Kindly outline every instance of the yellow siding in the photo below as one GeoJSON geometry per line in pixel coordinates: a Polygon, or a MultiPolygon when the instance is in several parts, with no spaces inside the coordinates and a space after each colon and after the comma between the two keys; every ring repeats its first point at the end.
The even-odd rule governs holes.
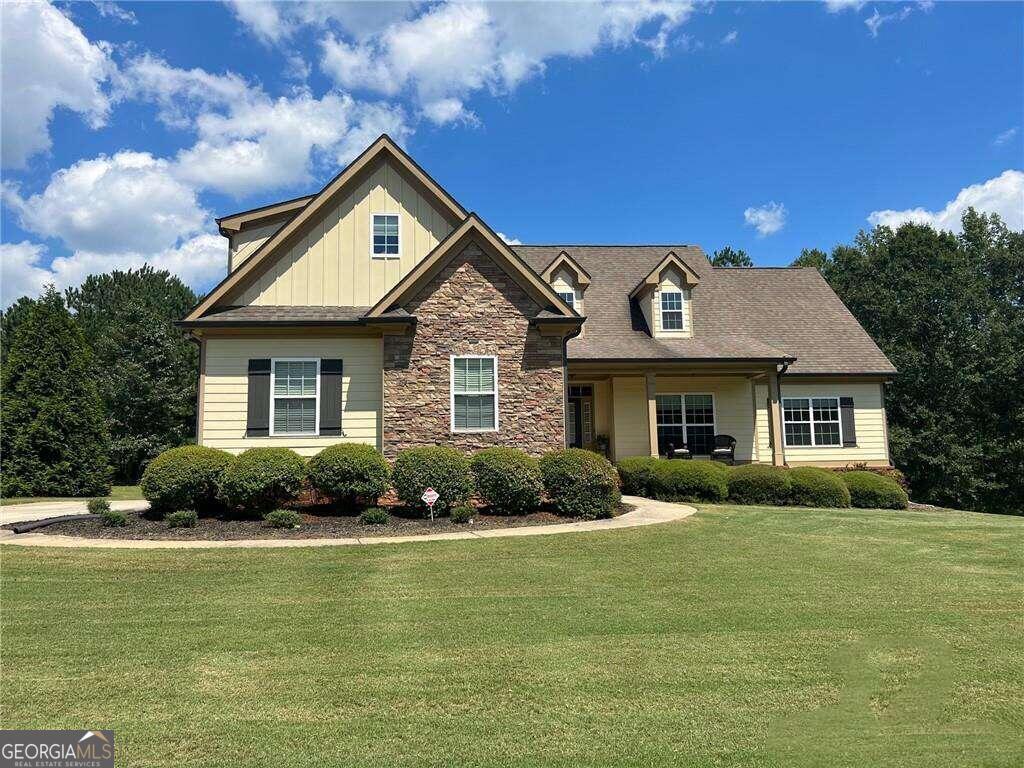
{"type": "Polygon", "coordinates": [[[303,339],[296,337],[268,339],[248,338],[211,338],[206,341],[206,372],[203,396],[202,444],[238,453],[248,448],[270,446],[291,448],[304,455],[313,455],[329,445],[340,442],[367,443],[380,449],[382,390],[382,339],[363,337],[303,339]],[[283,437],[246,438],[248,359],[276,357],[342,358],[343,362],[343,437],[283,437]]]}
{"type": "Polygon", "coordinates": [[[256,227],[235,233],[231,236],[229,248],[229,272],[234,271],[280,227],[283,220],[279,220],[274,223],[260,227],[256,227]]]}
{"type": "MultiPolygon", "coordinates": [[[[853,398],[857,445],[853,447],[784,447],[786,463],[792,466],[804,464],[816,464],[842,466],[851,463],[865,462],[870,464],[887,465],[889,461],[885,431],[885,417],[882,395],[882,384],[878,382],[846,382],[831,380],[824,380],[820,382],[786,382],[784,378],[781,389],[781,397],[847,396],[853,398]]],[[[764,461],[770,461],[771,451],[768,438],[767,389],[763,384],[756,387],[759,452],[764,461]]]]}
{"type": "Polygon", "coordinates": [[[311,222],[307,234],[279,256],[266,272],[244,291],[238,303],[248,305],[331,306],[369,306],[375,303],[424,257],[451,231],[440,211],[418,192],[390,162],[385,162],[348,195],[311,222]],[[397,213],[400,217],[400,258],[371,258],[370,222],[373,213],[397,213]]]}
{"type": "Polygon", "coordinates": [[[650,445],[648,431],[648,414],[645,379],[642,375],[633,377],[616,377],[611,380],[612,400],[613,430],[614,434],[612,448],[614,458],[619,459],[630,456],[650,455],[650,445]]]}
{"type": "Polygon", "coordinates": [[[576,311],[581,315],[585,314],[583,307],[583,294],[581,289],[577,284],[574,276],[569,270],[562,268],[557,271],[554,276],[551,284],[554,290],[561,293],[568,292],[572,292],[574,296],[575,306],[576,311]]]}
{"type": "Polygon", "coordinates": [[[611,431],[610,412],[611,408],[610,399],[610,386],[608,381],[601,381],[593,383],[594,399],[594,431],[595,435],[604,435],[611,438],[611,431]]]}
{"type": "Polygon", "coordinates": [[[751,382],[743,377],[676,377],[658,376],[656,382],[656,393],[661,394],[713,394],[716,434],[729,434],[737,440],[735,458],[737,462],[751,462],[755,452],[753,403],[751,397],[751,382]]]}
{"type": "Polygon", "coordinates": [[[661,281],[653,293],[645,315],[653,331],[654,336],[661,338],[687,338],[692,337],[691,291],[687,287],[681,275],[674,269],[665,269],[661,281]],[[662,291],[681,291],[683,299],[684,329],[667,331],[661,328],[661,319],[660,304],[662,291]],[[653,326],[650,323],[653,316],[653,326]]]}

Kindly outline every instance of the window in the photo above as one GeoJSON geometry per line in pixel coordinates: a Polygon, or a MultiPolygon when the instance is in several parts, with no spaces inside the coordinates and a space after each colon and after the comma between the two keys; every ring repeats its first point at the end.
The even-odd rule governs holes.
{"type": "Polygon", "coordinates": [[[661,323],[662,331],[684,330],[683,295],[681,291],[662,291],[660,295],[661,323]]]}
{"type": "Polygon", "coordinates": [[[396,257],[400,255],[400,227],[398,214],[374,214],[372,218],[372,256],[381,258],[396,257]]]}
{"type": "Polygon", "coordinates": [[[712,394],[656,395],[656,416],[659,454],[665,454],[669,443],[678,449],[685,443],[693,455],[710,455],[713,446],[715,431],[714,403],[712,394]]]}
{"type": "Polygon", "coordinates": [[[783,398],[783,407],[785,445],[792,447],[827,446],[842,446],[841,433],[839,399],[835,397],[820,397],[818,398],[783,398]]]}
{"type": "Polygon", "coordinates": [[[557,294],[560,299],[567,304],[570,308],[575,309],[575,296],[574,292],[570,291],[566,292],[558,291],[557,294]]]}
{"type": "Polygon", "coordinates": [[[497,361],[495,357],[478,356],[453,357],[451,365],[451,398],[452,432],[473,432],[498,430],[497,382],[497,361]]]}
{"type": "Polygon", "coordinates": [[[319,359],[274,359],[272,363],[273,379],[271,391],[271,418],[270,435],[291,434],[317,434],[319,425],[318,421],[319,407],[319,359]]]}

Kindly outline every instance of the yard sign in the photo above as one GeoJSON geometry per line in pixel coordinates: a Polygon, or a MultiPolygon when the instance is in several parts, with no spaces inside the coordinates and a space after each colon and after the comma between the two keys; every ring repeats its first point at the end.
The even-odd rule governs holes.
{"type": "Polygon", "coordinates": [[[421,496],[421,498],[428,506],[430,513],[430,517],[433,522],[434,519],[434,515],[433,511],[434,505],[439,498],[439,494],[431,487],[428,487],[421,496]]]}

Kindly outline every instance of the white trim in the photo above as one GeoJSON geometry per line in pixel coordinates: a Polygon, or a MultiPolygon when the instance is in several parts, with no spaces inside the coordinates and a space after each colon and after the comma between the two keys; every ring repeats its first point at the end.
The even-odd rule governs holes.
{"type": "Polygon", "coordinates": [[[368,246],[371,259],[380,259],[384,260],[393,259],[400,259],[403,247],[402,226],[402,216],[400,212],[382,211],[374,211],[370,213],[369,240],[368,246]],[[398,253],[394,254],[374,254],[374,218],[378,216],[393,216],[397,217],[398,223],[398,253]]]}
{"type": "Polygon", "coordinates": [[[780,397],[780,403],[782,414],[783,448],[790,449],[844,448],[844,441],[842,419],[841,398],[837,395],[801,395],[788,397],[780,397]],[[808,400],[809,421],[792,421],[788,423],[797,424],[808,424],[810,428],[811,443],[807,445],[793,445],[789,443],[786,433],[786,409],[785,404],[787,400],[808,400]],[[835,401],[838,417],[836,423],[830,420],[815,422],[813,400],[822,399],[835,401]],[[838,443],[817,443],[814,427],[816,423],[827,424],[837,423],[840,437],[838,443]]]}
{"type": "Polygon", "coordinates": [[[574,288],[566,291],[555,289],[556,294],[572,309],[575,311],[576,305],[576,292],[574,288]],[[566,301],[565,296],[571,296],[570,300],[566,301]]]}
{"type": "Polygon", "coordinates": [[[452,354],[450,358],[450,380],[449,384],[450,394],[450,432],[459,434],[495,432],[499,431],[499,376],[498,359],[496,355],[452,354]],[[469,394],[484,395],[493,394],[494,400],[494,428],[462,428],[456,429],[454,422],[454,406],[455,402],[454,377],[454,364],[456,359],[489,359],[493,361],[494,381],[494,387],[492,392],[465,393],[457,393],[462,395],[469,394]]]}
{"type": "Polygon", "coordinates": [[[270,391],[269,436],[319,436],[320,420],[320,358],[271,358],[270,391]],[[279,362],[315,362],[316,368],[315,387],[315,429],[313,433],[301,432],[274,432],[275,399],[309,399],[309,395],[285,395],[275,396],[276,364],[279,362]]]}
{"type": "Polygon", "coordinates": [[[666,290],[662,289],[658,291],[658,309],[660,321],[660,331],[666,333],[680,333],[687,331],[686,320],[686,299],[684,291],[679,289],[666,290]],[[665,312],[676,313],[680,313],[680,320],[681,324],[679,328],[666,328],[665,323],[665,312]],[[679,295],[680,307],[678,310],[668,310],[664,309],[664,297],[667,295],[679,295]]]}
{"type": "MultiPolygon", "coordinates": [[[[712,416],[713,420],[711,425],[713,432],[713,437],[718,434],[717,429],[717,400],[713,392],[655,392],[655,399],[660,396],[675,396],[683,398],[681,402],[682,407],[683,421],[682,425],[659,422],[656,414],[655,425],[656,431],[658,426],[675,427],[682,426],[684,431],[684,439],[687,439],[687,446],[689,447],[688,439],[686,435],[686,428],[691,425],[686,422],[685,397],[689,395],[692,396],[710,396],[712,400],[712,416]]],[[[694,424],[691,426],[709,426],[706,424],[694,424]]],[[[693,453],[690,447],[691,455],[698,455],[693,453]]],[[[712,441],[712,451],[714,448],[713,439],[712,441]]],[[[700,455],[711,455],[710,453],[700,455]]]]}

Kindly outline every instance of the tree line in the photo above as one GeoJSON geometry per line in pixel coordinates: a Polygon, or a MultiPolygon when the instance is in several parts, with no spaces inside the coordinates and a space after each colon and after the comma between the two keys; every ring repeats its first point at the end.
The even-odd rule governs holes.
{"type": "MultiPolygon", "coordinates": [[[[905,224],[895,230],[881,225],[830,251],[806,248],[792,265],[817,268],[899,371],[886,390],[892,460],[908,476],[913,500],[958,508],[1019,513],[1024,509],[1024,233],[1009,230],[999,217],[967,211],[959,235],[920,224],[905,224]]],[[[0,452],[3,458],[2,495],[88,495],[100,492],[111,481],[135,483],[148,462],[161,451],[191,441],[195,431],[198,352],[174,324],[197,302],[193,291],[167,272],[145,268],[94,276],[62,295],[51,288],[36,300],[21,298],[0,317],[0,394],[0,452]]],[[[754,266],[747,253],[727,247],[713,253],[712,264],[737,268],[754,266]]]]}

